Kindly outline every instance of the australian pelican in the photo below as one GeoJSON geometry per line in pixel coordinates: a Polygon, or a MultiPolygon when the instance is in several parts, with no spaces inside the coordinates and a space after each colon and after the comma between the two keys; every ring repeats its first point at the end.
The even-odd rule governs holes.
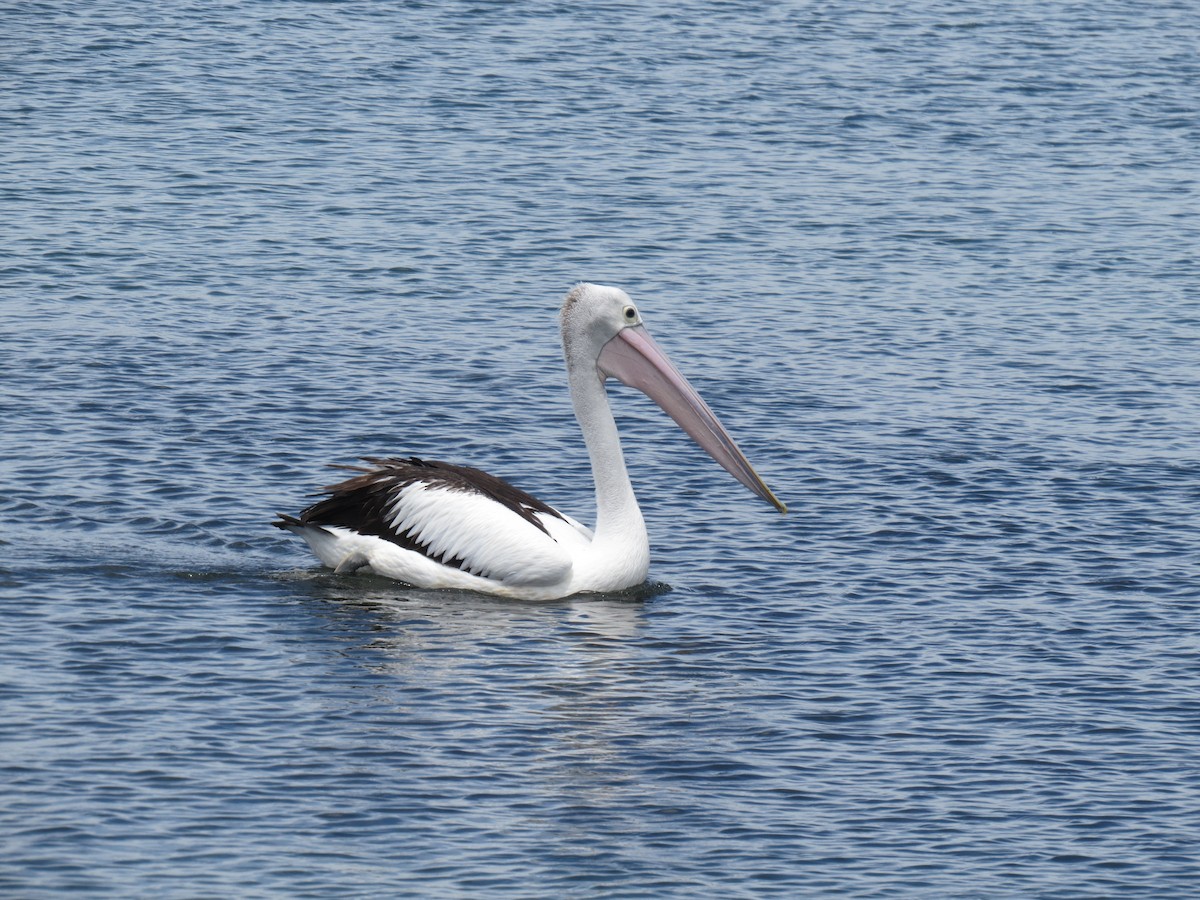
{"type": "Polygon", "coordinates": [[[367,458],[368,467],[347,467],[358,474],[326,489],[327,495],[295,517],[283,515],[273,524],[302,536],[323,563],[341,573],[369,571],[421,588],[457,588],[528,599],[553,599],[581,592],[617,591],[643,583],[647,575],[650,554],[647,531],[630,482],[604,384],[609,376],[644,392],[738,481],[782,512],[787,510],[760,478],[715,415],[654,342],[628,294],[616,288],[584,283],[569,291],[560,313],[561,333],[573,406],[589,452],[596,490],[597,518],[595,532],[506,482],[473,468],[419,459],[367,458]]]}

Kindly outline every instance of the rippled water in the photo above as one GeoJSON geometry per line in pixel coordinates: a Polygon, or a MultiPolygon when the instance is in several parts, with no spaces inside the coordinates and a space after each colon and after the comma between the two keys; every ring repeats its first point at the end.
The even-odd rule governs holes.
{"type": "Polygon", "coordinates": [[[1190,896],[1200,876],[1200,458],[1200,293],[1197,289],[1200,23],[1192,3],[631,4],[9,4],[1,37],[0,474],[0,894],[137,896],[1190,896]],[[621,284],[637,298],[651,330],[719,413],[792,513],[780,518],[694,449],[649,402],[620,388],[615,401],[653,543],[652,585],[631,595],[534,604],[414,591],[377,579],[334,577],[268,522],[331,478],[322,466],[364,454],[419,454],[482,466],[587,519],[592,489],[562,375],[553,313],[577,279],[621,284]]]}

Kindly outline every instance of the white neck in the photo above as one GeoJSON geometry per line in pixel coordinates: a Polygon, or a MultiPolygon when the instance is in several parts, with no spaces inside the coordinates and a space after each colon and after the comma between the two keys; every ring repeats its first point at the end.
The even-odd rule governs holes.
{"type": "MultiPolygon", "coordinates": [[[[596,562],[609,570],[625,570],[623,587],[644,580],[649,560],[649,548],[647,532],[627,471],[615,422],[604,386],[593,363],[573,365],[568,361],[568,372],[573,405],[589,453],[596,490],[597,518],[592,548],[597,556],[596,562]]],[[[590,589],[605,589],[600,586],[590,589]]]]}

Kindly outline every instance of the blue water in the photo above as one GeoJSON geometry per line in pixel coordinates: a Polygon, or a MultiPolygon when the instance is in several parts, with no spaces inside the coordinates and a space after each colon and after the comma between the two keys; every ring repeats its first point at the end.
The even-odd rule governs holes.
{"type": "Polygon", "coordinates": [[[0,18],[0,895],[188,897],[1188,897],[1200,879],[1200,20],[1194,3],[832,3],[8,3],[0,18]],[[553,317],[562,294],[578,279],[620,284],[792,513],[782,518],[735,483],[636,393],[613,389],[630,465],[652,535],[651,585],[636,594],[536,604],[415,591],[378,579],[333,576],[269,521],[336,476],[323,466],[365,454],[417,454],[482,466],[586,520],[594,507],[585,456],[567,398],[553,317]]]}

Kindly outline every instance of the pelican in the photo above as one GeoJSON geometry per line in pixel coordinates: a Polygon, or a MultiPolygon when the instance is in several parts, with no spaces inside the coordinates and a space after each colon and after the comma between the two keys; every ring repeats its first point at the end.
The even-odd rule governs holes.
{"type": "Polygon", "coordinates": [[[342,466],[357,474],[325,489],[326,496],[296,516],[282,515],[272,524],[303,537],[322,563],[340,573],[371,572],[420,588],[469,590],[522,599],[555,599],[579,593],[619,591],[644,583],[649,567],[649,538],[627,471],[604,383],[609,376],[644,392],[741,484],[783,513],[787,510],[758,475],[715,415],[652,339],[635,305],[624,290],[581,282],[567,294],[559,317],[571,399],[589,453],[596,493],[597,517],[595,531],[500,479],[473,468],[419,458],[363,458],[368,466],[342,466]]]}

